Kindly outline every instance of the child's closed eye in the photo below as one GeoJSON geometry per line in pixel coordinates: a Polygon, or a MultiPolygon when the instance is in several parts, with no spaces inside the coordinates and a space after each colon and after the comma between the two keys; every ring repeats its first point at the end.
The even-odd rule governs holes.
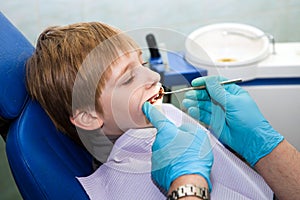
{"type": "Polygon", "coordinates": [[[132,75],[126,79],[123,83],[123,85],[127,85],[131,83],[134,79],[134,75],[133,77],[132,75]]]}
{"type": "Polygon", "coordinates": [[[148,62],[144,62],[143,61],[142,66],[146,67],[148,64],[148,62]]]}
{"type": "MultiPolygon", "coordinates": [[[[130,72],[133,74],[129,74],[131,75],[125,79],[122,84],[123,85],[127,85],[131,83],[134,79],[135,77],[133,73],[134,72],[130,72]]],[[[141,63],[141,65],[146,67],[148,63],[149,62],[145,62],[141,63]]]]}

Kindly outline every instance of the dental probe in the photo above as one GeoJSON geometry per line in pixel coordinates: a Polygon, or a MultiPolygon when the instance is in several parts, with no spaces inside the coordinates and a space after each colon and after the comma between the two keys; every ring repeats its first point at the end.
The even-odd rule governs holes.
{"type": "MultiPolygon", "coordinates": [[[[172,94],[177,93],[183,92],[191,90],[199,90],[204,89],[207,87],[204,85],[200,85],[202,86],[190,87],[185,88],[172,91],[168,92],[163,92],[164,95],[172,94]]],[[[239,79],[233,79],[220,82],[221,85],[223,85],[235,83],[242,82],[242,79],[238,78],[239,79]]]]}

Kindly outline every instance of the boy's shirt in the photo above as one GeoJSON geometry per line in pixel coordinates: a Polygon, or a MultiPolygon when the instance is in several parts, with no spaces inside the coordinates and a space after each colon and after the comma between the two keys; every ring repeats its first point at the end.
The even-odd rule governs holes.
{"type": "MultiPolygon", "coordinates": [[[[77,178],[89,196],[91,200],[98,199],[117,200],[121,199],[126,200],[138,199],[145,200],[166,200],[165,194],[156,187],[151,178],[151,146],[154,141],[156,132],[156,128],[147,128],[143,129],[132,129],[123,134],[116,142],[106,163],[102,165],[91,175],[87,177],[83,177],[77,178]]],[[[178,126],[184,123],[192,123],[196,124],[201,128],[207,131],[210,136],[211,144],[213,149],[214,161],[211,173],[212,191],[210,195],[212,199],[273,199],[273,193],[260,175],[225,148],[221,143],[196,121],[172,105],[170,104],[163,104],[162,110],[170,120],[178,126]]]]}

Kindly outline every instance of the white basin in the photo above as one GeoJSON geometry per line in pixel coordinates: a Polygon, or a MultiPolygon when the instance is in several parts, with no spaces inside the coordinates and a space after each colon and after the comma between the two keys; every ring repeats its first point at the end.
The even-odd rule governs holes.
{"type": "Polygon", "coordinates": [[[186,60],[192,64],[208,70],[208,75],[221,75],[230,78],[238,78],[251,79],[255,77],[257,64],[270,55],[271,51],[270,38],[261,30],[249,25],[233,23],[221,23],[206,26],[198,29],[191,33],[185,43],[186,53],[186,60]]]}

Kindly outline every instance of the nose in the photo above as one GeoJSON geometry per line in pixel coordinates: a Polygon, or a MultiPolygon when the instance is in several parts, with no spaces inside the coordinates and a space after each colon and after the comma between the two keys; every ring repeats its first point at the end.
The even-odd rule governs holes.
{"type": "Polygon", "coordinates": [[[144,83],[146,88],[149,88],[158,83],[161,79],[160,75],[156,72],[155,72],[148,68],[144,67],[142,74],[143,74],[142,79],[142,80],[144,83]]]}

